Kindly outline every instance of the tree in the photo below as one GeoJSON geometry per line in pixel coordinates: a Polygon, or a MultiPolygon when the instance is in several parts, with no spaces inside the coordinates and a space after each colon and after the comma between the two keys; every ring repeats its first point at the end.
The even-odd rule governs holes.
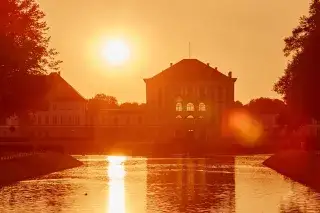
{"type": "Polygon", "coordinates": [[[122,103],[120,106],[120,109],[135,110],[143,109],[145,108],[145,104],[141,103],[143,104],[139,104],[136,102],[131,102],[133,103],[129,102],[124,102],[126,103],[122,103]]]}
{"type": "Polygon", "coordinates": [[[97,110],[106,109],[115,109],[119,107],[117,99],[113,96],[109,96],[102,93],[96,95],[91,99],[89,100],[88,105],[89,111],[93,112],[97,112],[97,110]]]}
{"type": "Polygon", "coordinates": [[[102,93],[96,95],[95,96],[93,99],[94,100],[102,102],[104,104],[109,107],[116,107],[118,106],[118,102],[116,98],[117,97],[112,96],[109,96],[102,93]]]}
{"type": "Polygon", "coordinates": [[[274,99],[261,97],[261,98],[254,99],[252,100],[246,105],[245,106],[249,111],[254,113],[273,114],[279,114],[286,110],[286,106],[284,102],[278,99],[274,99]]]}
{"type": "Polygon", "coordinates": [[[49,87],[43,79],[44,75],[49,71],[53,70],[58,71],[61,61],[55,59],[58,53],[55,49],[49,47],[50,39],[48,32],[49,28],[44,20],[45,14],[40,10],[39,5],[35,0],[1,0],[0,3],[0,90],[0,110],[3,117],[15,114],[19,115],[20,120],[27,115],[30,110],[37,109],[41,103],[49,87]]]}
{"type": "Polygon", "coordinates": [[[237,108],[242,108],[243,107],[243,103],[239,101],[235,101],[233,107],[239,109],[237,108]]]}
{"type": "Polygon", "coordinates": [[[320,119],[320,101],[318,93],[320,86],[320,62],[319,58],[320,52],[320,0],[312,0],[309,9],[309,16],[301,16],[299,25],[293,29],[292,34],[290,37],[285,38],[284,56],[293,58],[289,62],[283,76],[278,81],[274,86],[274,90],[283,96],[291,111],[294,115],[297,118],[302,122],[307,119],[314,118],[318,120],[320,119]]]}

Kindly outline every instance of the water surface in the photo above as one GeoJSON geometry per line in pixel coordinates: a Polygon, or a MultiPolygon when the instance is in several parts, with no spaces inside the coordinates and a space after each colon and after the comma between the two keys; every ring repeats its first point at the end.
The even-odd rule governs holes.
{"type": "Polygon", "coordinates": [[[198,213],[205,212],[267,213],[290,212],[320,212],[320,194],[298,183],[292,182],[268,168],[264,167],[261,162],[269,156],[263,155],[257,156],[221,156],[210,159],[157,159],[93,156],[75,156],[84,162],[84,166],[48,175],[38,179],[25,181],[0,189],[0,213],[17,212],[21,213],[52,212],[125,213],[192,212],[198,213]]]}

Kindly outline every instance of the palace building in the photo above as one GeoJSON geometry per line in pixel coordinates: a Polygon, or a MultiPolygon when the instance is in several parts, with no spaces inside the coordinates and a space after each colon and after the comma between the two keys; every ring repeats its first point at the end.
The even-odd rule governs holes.
{"type": "Polygon", "coordinates": [[[225,116],[228,111],[234,102],[234,86],[237,79],[232,77],[231,71],[226,75],[218,71],[218,69],[211,66],[196,59],[184,59],[175,64],[170,64],[170,67],[150,78],[144,79],[146,86],[146,95],[147,109],[146,114],[149,124],[158,127],[158,134],[159,140],[167,141],[173,139],[194,139],[204,141],[210,141],[220,139],[223,135],[223,131],[225,120],[225,116]]]}

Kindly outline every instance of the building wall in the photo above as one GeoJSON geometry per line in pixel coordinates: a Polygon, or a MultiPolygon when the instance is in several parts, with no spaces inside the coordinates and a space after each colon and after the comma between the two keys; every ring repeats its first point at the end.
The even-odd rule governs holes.
{"type": "Polygon", "coordinates": [[[177,81],[173,82],[155,79],[150,79],[146,81],[146,88],[147,112],[148,122],[153,125],[166,125],[175,124],[176,128],[180,128],[176,121],[179,119],[180,123],[193,122],[194,124],[192,128],[196,128],[199,123],[201,123],[211,127],[210,132],[206,134],[211,136],[214,132],[217,138],[221,134],[223,114],[226,112],[234,101],[234,81],[223,81],[219,82],[215,81],[203,81],[181,82],[177,81]],[[178,105],[176,104],[181,104],[182,107],[181,111],[177,109],[178,105]],[[202,111],[200,108],[200,103],[202,106],[202,111]]]}
{"type": "Polygon", "coordinates": [[[35,113],[34,113],[33,117],[34,125],[39,126],[84,126],[87,124],[86,115],[86,103],[84,102],[51,102],[48,110],[46,111],[39,111],[35,113]]]}

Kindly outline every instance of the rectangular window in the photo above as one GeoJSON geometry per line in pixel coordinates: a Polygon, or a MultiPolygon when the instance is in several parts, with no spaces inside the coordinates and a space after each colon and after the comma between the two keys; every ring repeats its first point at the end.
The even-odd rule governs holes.
{"type": "Polygon", "coordinates": [[[199,95],[201,99],[205,98],[205,88],[204,87],[200,87],[199,90],[199,95]]]}
{"type": "Polygon", "coordinates": [[[53,116],[52,119],[53,124],[56,125],[57,125],[57,116],[53,116]]]}
{"type": "Polygon", "coordinates": [[[48,114],[45,118],[45,124],[48,125],[49,125],[49,118],[48,114]]]}
{"type": "Polygon", "coordinates": [[[41,125],[42,123],[42,119],[40,115],[38,115],[38,125],[41,125]]]}

